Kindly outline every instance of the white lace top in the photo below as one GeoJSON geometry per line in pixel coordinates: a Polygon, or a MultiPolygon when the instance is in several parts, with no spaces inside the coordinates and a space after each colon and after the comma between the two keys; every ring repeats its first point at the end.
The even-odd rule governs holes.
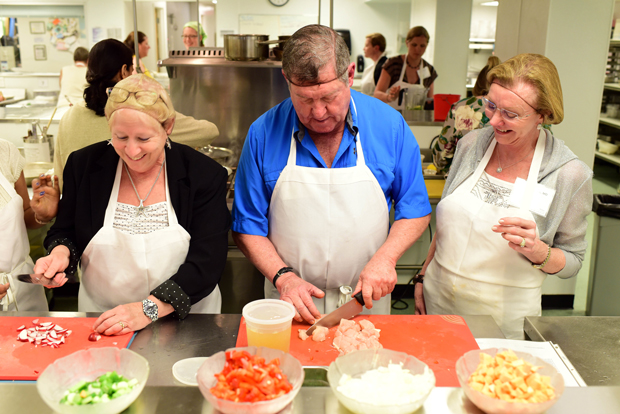
{"type": "Polygon", "coordinates": [[[513,184],[489,175],[485,172],[483,172],[478,181],[472,189],[471,193],[484,202],[490,204],[500,207],[509,208],[509,198],[513,188],[513,184]]]}
{"type": "Polygon", "coordinates": [[[114,228],[124,233],[133,235],[142,234],[147,234],[169,226],[168,213],[168,206],[166,201],[144,207],[144,214],[138,214],[138,207],[122,203],[117,203],[113,223],[114,228]]]}

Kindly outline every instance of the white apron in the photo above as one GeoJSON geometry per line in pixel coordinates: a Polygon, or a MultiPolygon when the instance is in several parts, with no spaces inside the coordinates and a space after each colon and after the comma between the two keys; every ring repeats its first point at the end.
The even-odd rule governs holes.
{"type": "Polygon", "coordinates": [[[374,79],[374,73],[376,66],[376,64],[373,60],[372,63],[365,68],[363,72],[360,85],[361,85],[361,92],[369,96],[373,96],[375,89],[376,85],[374,79]]]}
{"type": "MultiPolygon", "coordinates": [[[[302,278],[327,293],[323,299],[312,298],[319,311],[325,315],[338,307],[339,287],[343,285],[355,288],[361,271],[385,241],[389,230],[389,213],[383,192],[377,180],[366,165],[359,132],[356,138],[357,166],[347,168],[310,168],[296,165],[296,140],[292,134],[288,163],[279,176],[271,198],[269,213],[269,237],[283,261],[297,271],[302,278]]],[[[363,313],[390,314],[391,295],[387,295],[374,303],[372,310],[365,309],[363,313]]],[[[266,278],[265,285],[265,297],[279,299],[280,294],[266,278]]]]}
{"type": "Polygon", "coordinates": [[[497,143],[493,140],[474,174],[437,205],[436,252],[427,270],[427,277],[424,282],[424,296],[428,314],[492,315],[506,337],[510,339],[524,339],[523,327],[524,316],[541,316],[541,286],[546,277],[545,273],[532,267],[528,259],[510,248],[507,241],[490,229],[503,217],[519,217],[533,221],[534,217],[528,208],[535,188],[545,146],[545,130],[540,133],[529,172],[525,192],[520,209],[499,207],[484,202],[470,192],[483,172],[497,143]]]}
{"type": "MultiPolygon", "coordinates": [[[[406,54],[403,60],[403,65],[400,76],[398,81],[389,87],[388,89],[396,86],[400,86],[400,91],[409,89],[420,88],[425,89],[423,83],[418,73],[420,84],[416,84],[408,83],[403,81],[407,66],[406,58],[407,60],[406,54]]],[[[399,93],[394,101],[388,102],[388,105],[398,110],[401,110],[405,108],[406,95],[403,95],[402,102],[398,104],[399,100],[400,92],[399,93]]],[[[421,59],[420,68],[418,72],[424,68],[424,61],[421,59]]]]}
{"type": "MultiPolygon", "coordinates": [[[[141,301],[147,298],[152,290],[171,277],[185,261],[189,248],[191,236],[178,222],[170,198],[166,171],[166,200],[168,200],[168,227],[147,234],[133,235],[127,234],[113,228],[113,222],[119,191],[122,169],[122,160],[119,160],[114,184],[107,207],[103,226],[90,241],[82,256],[82,276],[78,299],[79,312],[103,312],[120,305],[141,301]]],[[[192,306],[190,313],[221,313],[221,293],[217,286],[211,294],[192,306]]]]}
{"type": "Polygon", "coordinates": [[[5,284],[9,281],[10,287],[5,296],[0,302],[0,309],[6,311],[49,311],[43,286],[23,283],[17,280],[16,275],[24,273],[32,273],[34,265],[29,255],[30,247],[24,219],[23,200],[3,174],[0,172],[0,185],[10,197],[10,201],[0,210],[0,283],[5,284]]]}

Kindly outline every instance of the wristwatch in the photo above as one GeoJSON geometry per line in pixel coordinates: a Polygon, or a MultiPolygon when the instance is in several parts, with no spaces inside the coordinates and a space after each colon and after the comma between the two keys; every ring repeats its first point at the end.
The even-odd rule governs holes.
{"type": "Polygon", "coordinates": [[[153,322],[157,321],[158,317],[158,307],[156,303],[148,299],[146,299],[142,301],[143,309],[144,314],[153,322]]]}
{"type": "Polygon", "coordinates": [[[424,278],[424,274],[418,274],[414,277],[413,282],[414,286],[415,284],[419,283],[423,284],[424,278]]]}

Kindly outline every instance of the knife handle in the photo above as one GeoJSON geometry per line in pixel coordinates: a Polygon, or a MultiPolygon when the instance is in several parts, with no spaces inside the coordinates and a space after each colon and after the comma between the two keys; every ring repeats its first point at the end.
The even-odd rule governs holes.
{"type": "Polygon", "coordinates": [[[362,293],[362,291],[359,292],[353,296],[362,306],[363,307],[365,306],[365,302],[362,293]]]}

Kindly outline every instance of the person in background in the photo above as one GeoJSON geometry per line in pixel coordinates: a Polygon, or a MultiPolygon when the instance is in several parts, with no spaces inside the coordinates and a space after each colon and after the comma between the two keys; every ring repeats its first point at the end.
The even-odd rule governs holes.
{"type": "MultiPolygon", "coordinates": [[[[89,59],[87,76],[88,86],[85,90],[85,104],[72,106],[61,119],[54,149],[54,170],[60,178],[60,189],[63,185],[62,173],[68,157],[74,151],[96,142],[108,140],[110,136],[109,128],[104,115],[104,109],[108,99],[106,89],[115,86],[117,82],[131,75],[132,71],[132,53],[123,43],[114,39],[106,39],[95,44],[91,50],[89,59]]],[[[197,120],[176,111],[175,128],[170,138],[177,142],[193,147],[201,147],[209,145],[219,134],[218,128],[211,122],[204,120],[197,120]]]]}
{"type": "Polygon", "coordinates": [[[183,30],[182,38],[186,49],[193,47],[204,47],[204,42],[207,36],[202,27],[198,22],[194,21],[190,21],[185,24],[183,30]],[[199,30],[201,37],[199,41],[199,30]]]}
{"type": "Polygon", "coordinates": [[[477,78],[472,92],[474,96],[465,98],[453,104],[447,116],[440,134],[436,142],[432,147],[433,159],[433,163],[439,173],[448,174],[450,167],[458,141],[466,134],[472,130],[485,127],[490,119],[486,116],[483,98],[487,93],[489,88],[489,84],[487,78],[488,72],[494,67],[500,64],[499,58],[495,56],[490,56],[485,67],[480,72],[477,78]]]}
{"type": "Polygon", "coordinates": [[[59,98],[57,106],[60,107],[73,105],[79,103],[84,102],[84,90],[88,85],[86,81],[87,64],[89,55],[88,49],[82,47],[77,47],[74,52],[73,57],[74,61],[74,65],[61,68],[59,82],[60,88],[59,98]]]}
{"type": "MultiPolygon", "coordinates": [[[[138,49],[140,60],[140,68],[143,73],[148,76],[152,78],[153,77],[149,70],[145,66],[142,59],[147,57],[150,47],[147,36],[142,32],[138,30],[138,49]]],[[[136,68],[135,47],[134,32],[132,31],[123,42],[132,52],[133,56],[132,64],[133,68],[132,74],[137,74],[136,68]]]]}
{"type": "Polygon", "coordinates": [[[33,180],[33,200],[29,197],[23,170],[26,162],[14,145],[7,141],[0,139],[0,301],[0,309],[4,311],[48,311],[48,305],[43,286],[20,282],[15,278],[19,274],[31,274],[34,265],[29,255],[30,247],[27,230],[39,228],[51,221],[56,215],[59,199],[58,182],[57,177],[43,175],[33,180]]]}
{"type": "Polygon", "coordinates": [[[67,281],[64,276],[54,276],[59,272],[72,274],[81,260],[82,274],[77,308],[82,312],[103,312],[93,326],[94,331],[107,335],[117,335],[139,330],[161,317],[171,314],[181,320],[191,313],[219,313],[221,309],[221,296],[218,285],[226,263],[230,215],[226,202],[227,171],[218,163],[189,147],[170,140],[176,116],[171,100],[161,85],[145,75],[139,74],[124,79],[108,90],[109,96],[105,109],[111,136],[110,140],[93,144],[70,155],[64,172],[65,186],[58,209],[58,215],[44,242],[49,255],[38,259],[34,270],[62,285],[67,281]]]}
{"type": "Polygon", "coordinates": [[[561,83],[556,67],[548,58],[537,54],[520,54],[489,70],[487,77],[490,87],[484,101],[488,124],[485,128],[473,130],[459,141],[442,197],[437,207],[437,229],[426,260],[415,285],[416,314],[491,315],[508,339],[524,339],[524,317],[541,315],[541,287],[547,275],[563,278],[575,277],[581,267],[587,245],[586,239],[587,219],[592,207],[592,171],[560,140],[541,125],[561,123],[564,116],[561,83]]]}
{"type": "Polygon", "coordinates": [[[433,82],[438,76],[433,66],[421,58],[425,52],[430,40],[430,36],[427,30],[421,26],[416,26],[409,30],[406,37],[407,54],[394,57],[387,60],[383,66],[381,74],[375,90],[374,96],[397,109],[402,109],[404,105],[401,96],[400,91],[414,85],[421,85],[426,89],[428,89],[427,98],[432,100],[434,93],[433,82]]]}
{"type": "Polygon", "coordinates": [[[363,47],[365,57],[371,59],[373,63],[367,66],[363,71],[361,83],[361,92],[367,95],[373,96],[375,90],[376,84],[379,79],[383,65],[387,59],[385,55],[386,43],[385,37],[379,33],[373,33],[366,36],[364,48],[363,47]]]}
{"type": "Polygon", "coordinates": [[[252,124],[244,144],[237,171],[233,209],[233,237],[240,249],[265,277],[265,297],[275,299],[282,299],[294,305],[297,310],[295,320],[312,323],[322,314],[332,312],[338,305],[340,286],[350,285],[354,294],[362,291],[366,306],[365,313],[390,314],[390,295],[397,281],[395,266],[398,259],[418,239],[429,223],[431,210],[421,168],[420,150],[410,129],[402,116],[378,100],[350,89],[356,71],[343,38],[328,26],[308,25],[298,30],[284,45],[282,71],[290,90],[290,97],[267,112],[252,124]],[[389,210],[394,203],[395,221],[390,230],[389,210]]]}

